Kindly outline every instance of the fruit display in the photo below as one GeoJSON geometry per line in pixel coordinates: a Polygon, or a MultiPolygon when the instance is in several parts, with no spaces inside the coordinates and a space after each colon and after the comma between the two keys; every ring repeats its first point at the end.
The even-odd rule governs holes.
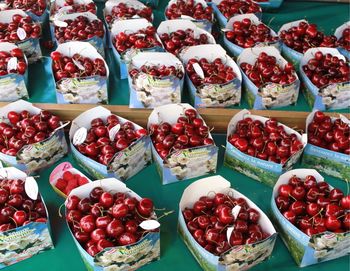
{"type": "Polygon", "coordinates": [[[286,240],[288,237],[289,242],[285,242],[288,248],[291,252],[297,263],[301,267],[340,257],[348,254],[344,250],[348,245],[350,241],[348,233],[350,230],[349,216],[350,204],[350,196],[343,193],[340,189],[331,187],[316,170],[308,169],[296,169],[288,172],[282,175],[274,187],[272,201],[272,214],[280,231],[282,239],[286,240]],[[294,243],[299,247],[300,254],[296,256],[294,252],[295,247],[290,245],[294,243]],[[306,253],[306,248],[312,250],[311,253],[306,253]]]}
{"type": "Polygon", "coordinates": [[[154,209],[154,205],[152,200],[148,198],[142,198],[132,191],[127,188],[124,184],[116,179],[105,179],[96,181],[73,190],[65,202],[66,212],[66,219],[79,250],[82,250],[88,253],[81,253],[88,268],[101,265],[106,266],[126,266],[131,269],[135,269],[152,261],[158,260],[160,255],[159,225],[154,209]],[[145,249],[145,253],[139,253],[136,249],[131,251],[126,255],[120,252],[127,247],[131,248],[138,245],[142,245],[145,249]],[[119,257],[106,257],[106,255],[115,255],[119,257]]]}
{"type": "Polygon", "coordinates": [[[51,7],[50,13],[52,13],[49,15],[53,16],[58,13],[63,14],[79,13],[86,12],[90,12],[94,14],[98,13],[97,12],[97,8],[95,3],[91,0],[58,0],[54,1],[51,7]]]}
{"type": "Polygon", "coordinates": [[[4,2],[6,6],[6,9],[19,9],[29,13],[33,14],[38,17],[42,16],[47,9],[47,1],[45,0],[37,0],[39,1],[33,0],[5,0],[4,2]]]}

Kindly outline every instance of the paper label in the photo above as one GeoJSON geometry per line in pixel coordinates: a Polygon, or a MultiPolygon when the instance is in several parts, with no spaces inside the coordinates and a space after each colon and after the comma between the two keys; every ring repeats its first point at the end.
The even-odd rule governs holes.
{"type": "Polygon", "coordinates": [[[181,15],[181,19],[194,20],[196,20],[192,17],[187,15],[181,15]]]}
{"type": "Polygon", "coordinates": [[[228,227],[227,230],[226,235],[228,243],[229,241],[230,243],[230,238],[234,229],[234,226],[230,227],[228,227]]]}
{"type": "Polygon", "coordinates": [[[116,135],[120,129],[121,128],[120,124],[118,124],[116,125],[109,130],[109,137],[111,141],[114,141],[116,135]]]}
{"type": "Polygon", "coordinates": [[[69,25],[67,23],[62,21],[56,20],[54,20],[54,24],[59,27],[66,27],[69,25]]]}
{"type": "Polygon", "coordinates": [[[12,59],[11,57],[7,64],[7,68],[8,72],[12,70],[17,70],[17,64],[18,62],[16,57],[12,57],[12,59]]]}
{"type": "Polygon", "coordinates": [[[241,208],[241,207],[240,205],[236,205],[232,210],[232,213],[231,211],[233,218],[234,216],[234,220],[236,220],[240,212],[241,208]]]}
{"type": "Polygon", "coordinates": [[[24,184],[26,195],[27,193],[28,197],[32,199],[32,200],[36,200],[38,196],[38,186],[36,180],[32,177],[27,177],[24,184]]]}
{"type": "Polygon", "coordinates": [[[18,36],[20,40],[24,40],[25,39],[27,35],[24,29],[20,27],[17,29],[17,36],[18,36]]]}
{"type": "Polygon", "coordinates": [[[85,140],[87,136],[87,129],[84,127],[82,127],[78,129],[75,133],[73,137],[73,145],[78,145],[82,144],[85,140]]]}
{"type": "Polygon", "coordinates": [[[73,62],[80,70],[85,71],[85,67],[78,61],[74,59],[72,59],[73,62]]]}
{"type": "Polygon", "coordinates": [[[158,221],[154,220],[146,220],[142,222],[139,225],[142,229],[150,231],[150,230],[154,230],[160,227],[160,223],[158,221]]]}
{"type": "Polygon", "coordinates": [[[204,73],[202,69],[198,63],[194,63],[193,66],[193,67],[195,71],[201,79],[204,79],[205,78],[204,73]]]}

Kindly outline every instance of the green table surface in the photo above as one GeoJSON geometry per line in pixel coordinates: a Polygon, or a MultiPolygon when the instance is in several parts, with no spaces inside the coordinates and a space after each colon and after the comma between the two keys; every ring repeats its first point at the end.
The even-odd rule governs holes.
{"type": "MultiPolygon", "coordinates": [[[[333,34],[336,28],[349,19],[348,8],[346,4],[333,3],[297,2],[292,0],[283,3],[281,9],[264,12],[262,18],[264,22],[277,32],[283,24],[295,20],[306,19],[310,22],[315,23],[320,27],[318,28],[328,34],[333,34]]],[[[54,83],[51,75],[50,66],[47,59],[30,66],[29,71],[29,87],[30,101],[40,103],[56,103],[56,99],[54,83]]],[[[109,98],[109,104],[116,105],[129,105],[129,96],[128,83],[127,79],[121,80],[117,77],[117,69],[110,49],[106,49],[106,59],[109,65],[110,71],[109,98]]],[[[311,111],[311,108],[308,106],[304,97],[300,92],[297,105],[280,108],[277,110],[300,111],[311,111]]],[[[168,2],[165,0],[160,0],[160,5],[154,12],[154,24],[157,28],[160,22],[164,20],[164,9],[168,2]]],[[[102,18],[103,3],[98,3],[98,16],[102,18]]],[[[232,108],[247,108],[247,104],[244,98],[243,98],[240,106],[236,106],[232,108]]],[[[189,102],[187,95],[187,91],[185,86],[183,102],[189,102]]],[[[348,110],[337,110],[337,112],[347,112],[348,110]]],[[[45,49],[43,54],[47,55],[48,53],[45,49]]],[[[47,31],[45,37],[48,38],[47,31]]]]}
{"type": "MultiPolygon", "coordinates": [[[[161,259],[143,267],[139,270],[148,271],[169,271],[202,270],[177,233],[178,203],[185,188],[197,179],[188,180],[163,186],[160,181],[155,165],[152,164],[126,182],[128,187],[143,197],[149,197],[153,199],[157,208],[165,208],[176,212],[161,219],[161,259]]],[[[53,250],[47,251],[32,258],[16,264],[5,269],[7,271],[81,271],[86,270],[64,220],[59,215],[58,210],[64,199],[54,192],[48,181],[49,176],[55,165],[41,173],[38,179],[39,187],[49,211],[53,239],[55,247],[53,250]]],[[[231,182],[231,186],[248,197],[261,208],[267,215],[270,210],[270,201],[273,189],[221,165],[225,148],[220,147],[218,169],[217,173],[231,182]]],[[[289,271],[299,269],[280,238],[278,237],[274,250],[270,259],[251,269],[262,271],[272,270],[289,271]]],[[[349,270],[349,258],[343,257],[338,259],[312,266],[303,268],[306,271],[316,270],[321,271],[337,270],[342,271],[349,270]]],[[[347,192],[346,183],[338,179],[326,177],[326,182],[347,192]]],[[[214,138],[218,146],[225,145],[225,136],[215,134],[214,138]]],[[[61,161],[69,161],[79,169],[69,155],[61,161]]]]}

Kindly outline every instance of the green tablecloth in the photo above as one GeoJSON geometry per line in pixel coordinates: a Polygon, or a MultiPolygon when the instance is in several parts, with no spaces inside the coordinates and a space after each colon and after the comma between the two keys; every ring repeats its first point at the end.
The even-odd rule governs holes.
{"type": "MultiPolygon", "coordinates": [[[[289,1],[284,3],[280,9],[274,11],[264,12],[262,18],[265,23],[273,28],[277,32],[284,23],[305,18],[310,22],[315,23],[323,30],[328,34],[333,34],[336,28],[349,19],[348,5],[340,4],[311,3],[303,2],[289,1]]],[[[54,82],[50,76],[50,66],[47,60],[43,60],[43,62],[32,65],[29,70],[29,83],[30,101],[34,102],[49,103],[56,103],[56,98],[54,88],[54,82]]],[[[109,63],[110,71],[109,103],[113,105],[129,105],[129,95],[127,79],[123,80],[118,79],[116,72],[114,61],[112,59],[111,50],[107,50],[107,59],[109,63]]],[[[307,104],[301,92],[296,106],[289,106],[277,110],[302,111],[310,111],[311,109],[307,104]]],[[[160,22],[164,19],[163,11],[168,1],[164,0],[160,0],[160,6],[154,12],[155,18],[154,25],[158,26],[160,22]]],[[[247,102],[243,99],[241,105],[234,108],[247,108],[247,102]]],[[[98,14],[101,18],[103,5],[99,4],[99,9],[98,14]]],[[[186,96],[186,91],[184,91],[185,94],[183,98],[183,102],[189,102],[186,96]]],[[[337,112],[346,112],[346,109],[337,112]]]]}

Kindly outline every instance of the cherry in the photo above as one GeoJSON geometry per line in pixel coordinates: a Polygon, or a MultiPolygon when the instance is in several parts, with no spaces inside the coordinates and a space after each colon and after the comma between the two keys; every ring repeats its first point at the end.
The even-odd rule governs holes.
{"type": "Polygon", "coordinates": [[[148,217],[152,214],[154,206],[152,200],[148,198],[143,198],[143,199],[139,201],[136,207],[138,212],[141,216],[148,217]]]}
{"type": "Polygon", "coordinates": [[[133,233],[127,232],[125,232],[121,234],[117,239],[117,240],[119,244],[124,246],[132,244],[136,242],[136,238],[133,233]]]}
{"type": "Polygon", "coordinates": [[[285,211],[283,214],[283,215],[290,223],[295,224],[296,220],[296,214],[292,211],[285,211]]]}
{"type": "Polygon", "coordinates": [[[217,6],[220,12],[228,19],[232,17],[237,14],[256,13],[261,13],[262,11],[261,7],[259,5],[252,1],[248,0],[249,1],[233,0],[223,0],[217,6]]]}
{"type": "Polygon", "coordinates": [[[213,10],[212,8],[207,6],[200,3],[196,3],[193,1],[189,0],[177,0],[166,8],[165,11],[165,15],[167,19],[175,19],[179,18],[183,15],[189,16],[197,20],[201,20],[212,21],[213,19],[213,10]]]}
{"type": "Polygon", "coordinates": [[[124,231],[125,230],[123,225],[121,221],[119,220],[114,219],[107,225],[106,232],[109,237],[116,238],[121,235],[124,231]]]}
{"type": "Polygon", "coordinates": [[[114,21],[114,20],[127,19],[133,18],[134,16],[138,16],[142,18],[144,18],[151,22],[152,20],[152,9],[149,7],[142,5],[141,4],[136,7],[134,5],[130,4],[127,2],[122,2],[120,3],[116,3],[116,5],[112,7],[111,11],[105,15],[105,19],[107,23],[111,26],[114,21]]]}

